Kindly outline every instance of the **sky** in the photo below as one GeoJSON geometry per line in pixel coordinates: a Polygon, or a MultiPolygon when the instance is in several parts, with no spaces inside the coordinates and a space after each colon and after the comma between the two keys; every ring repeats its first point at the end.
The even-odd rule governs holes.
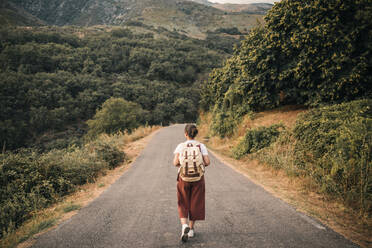
{"type": "Polygon", "coordinates": [[[280,1],[278,0],[209,0],[210,2],[217,3],[228,3],[241,4],[258,3],[272,3],[280,1]]]}

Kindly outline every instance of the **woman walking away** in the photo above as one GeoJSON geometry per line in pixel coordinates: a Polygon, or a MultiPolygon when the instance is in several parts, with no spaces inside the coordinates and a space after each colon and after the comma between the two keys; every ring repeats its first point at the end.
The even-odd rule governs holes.
{"type": "Polygon", "coordinates": [[[175,150],[173,164],[178,167],[177,187],[178,207],[178,212],[182,226],[181,239],[184,243],[190,238],[194,237],[194,229],[195,221],[205,219],[205,183],[204,178],[205,166],[209,166],[210,162],[207,149],[204,144],[198,142],[194,139],[198,133],[196,126],[192,124],[185,125],[184,133],[187,140],[184,142],[179,144],[175,150]]]}

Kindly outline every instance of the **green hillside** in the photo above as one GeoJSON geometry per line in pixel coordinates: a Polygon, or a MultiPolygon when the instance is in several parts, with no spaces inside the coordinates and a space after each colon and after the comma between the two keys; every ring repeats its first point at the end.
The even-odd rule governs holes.
{"type": "Polygon", "coordinates": [[[45,24],[39,19],[33,16],[23,9],[19,7],[12,3],[5,1],[1,1],[0,4],[0,25],[3,26],[13,25],[28,26],[37,26],[45,24]]]}
{"type": "MultiPolygon", "coordinates": [[[[231,149],[231,155],[238,159],[253,153],[261,162],[283,170],[289,175],[307,177],[319,187],[319,191],[339,199],[353,211],[368,218],[372,216],[372,175],[371,170],[372,152],[372,62],[371,58],[372,46],[372,7],[369,0],[355,1],[312,1],[305,3],[299,0],[283,0],[270,10],[265,18],[265,25],[253,29],[239,47],[236,48],[233,56],[226,60],[223,67],[213,70],[201,91],[201,107],[211,115],[208,135],[241,141],[231,149]],[[295,108],[310,109],[306,114],[300,115],[293,128],[284,127],[278,120],[271,126],[245,127],[243,135],[239,132],[245,119],[255,120],[257,112],[283,108],[295,104],[295,108]]],[[[225,141],[225,147],[232,148],[225,141]]]]}
{"type": "Polygon", "coordinates": [[[74,27],[5,28],[0,30],[0,77],[1,91],[0,132],[1,146],[6,149],[12,149],[24,146],[38,146],[42,149],[49,149],[55,147],[63,147],[74,141],[87,130],[82,122],[92,118],[100,106],[111,97],[119,97],[138,104],[145,111],[137,118],[139,124],[168,124],[174,122],[190,122],[196,120],[199,100],[199,81],[213,68],[219,66],[223,58],[228,55],[223,47],[214,46],[213,42],[191,39],[177,33],[142,25],[142,26],[78,28],[74,27]],[[71,134],[66,136],[66,131],[71,134]]]}
{"type": "Polygon", "coordinates": [[[371,45],[371,6],[365,1],[361,1],[356,4],[348,3],[327,3],[313,2],[304,5],[301,1],[282,1],[274,6],[265,18],[265,25],[257,27],[252,31],[235,51],[234,56],[228,59],[223,67],[213,71],[209,80],[205,85],[202,103],[204,109],[213,109],[215,116],[215,128],[217,133],[222,136],[232,131],[233,124],[239,117],[252,111],[259,111],[289,104],[312,106],[344,102],[362,98],[372,98],[372,91],[370,85],[372,80],[371,45]],[[331,18],[324,18],[327,14],[331,18]]]}
{"type": "Polygon", "coordinates": [[[231,4],[225,3],[227,4],[213,4],[212,6],[218,9],[231,12],[241,12],[255,14],[261,14],[265,15],[273,6],[273,4],[265,3],[242,4],[231,4]]]}
{"type": "Polygon", "coordinates": [[[122,25],[129,21],[138,21],[148,25],[159,26],[172,30],[176,30],[192,37],[201,38],[205,38],[208,31],[213,31],[218,28],[228,28],[237,27],[240,31],[245,32],[257,24],[257,19],[262,20],[262,12],[242,13],[231,13],[220,10],[207,5],[185,0],[181,1],[169,0],[142,0],[138,1],[126,0],[115,1],[113,0],[79,0],[75,1],[67,0],[60,1],[54,0],[7,0],[18,6],[23,8],[32,15],[42,20],[49,25],[77,25],[82,26],[105,25],[122,25]]]}

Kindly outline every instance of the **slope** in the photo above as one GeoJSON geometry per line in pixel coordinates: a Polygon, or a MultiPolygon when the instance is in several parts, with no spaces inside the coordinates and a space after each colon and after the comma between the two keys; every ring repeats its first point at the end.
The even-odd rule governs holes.
{"type": "Polygon", "coordinates": [[[28,12],[12,3],[5,1],[1,1],[0,4],[0,25],[3,26],[14,25],[31,26],[35,26],[42,25],[45,23],[29,13],[28,12]]]}
{"type": "Polygon", "coordinates": [[[219,27],[228,28],[236,27],[240,30],[245,32],[257,23],[257,19],[262,19],[262,13],[231,13],[220,10],[207,5],[185,0],[141,0],[137,1],[131,0],[69,0],[8,0],[12,3],[23,8],[31,14],[39,18],[44,21],[49,25],[77,25],[81,26],[104,25],[122,25],[129,21],[138,21],[156,26],[164,27],[170,30],[177,30],[191,36],[199,38],[205,38],[208,31],[212,31],[219,27]]]}

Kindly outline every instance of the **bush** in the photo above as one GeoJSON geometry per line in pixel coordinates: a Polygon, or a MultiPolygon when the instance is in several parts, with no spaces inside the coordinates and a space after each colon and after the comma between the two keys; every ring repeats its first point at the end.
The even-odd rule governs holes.
{"type": "MultiPolygon", "coordinates": [[[[372,92],[370,85],[372,80],[371,73],[372,68],[371,57],[371,37],[370,27],[372,23],[371,6],[368,0],[352,1],[317,1],[283,0],[273,6],[266,16],[264,25],[252,29],[238,47],[234,49],[234,55],[226,60],[223,67],[213,70],[203,88],[201,103],[203,110],[216,109],[223,107],[223,111],[234,113],[241,106],[243,111],[261,111],[291,104],[319,107],[325,104],[335,104],[365,98],[371,98],[372,92]]],[[[224,119],[218,125],[225,126],[224,119]]],[[[213,115],[219,115],[217,110],[213,115]]]]}
{"type": "Polygon", "coordinates": [[[0,239],[6,233],[11,232],[31,216],[32,212],[48,206],[52,203],[57,201],[61,197],[70,193],[75,190],[76,186],[84,184],[88,182],[94,182],[102,170],[107,169],[111,169],[119,165],[125,158],[125,153],[119,150],[122,144],[118,141],[125,138],[122,133],[120,138],[118,135],[101,137],[87,144],[81,148],[75,147],[71,147],[67,149],[56,150],[52,150],[44,154],[40,154],[32,150],[21,150],[16,153],[7,152],[9,153],[0,154],[0,239]]]}
{"type": "Polygon", "coordinates": [[[54,174],[55,179],[54,184],[46,179],[42,172],[42,168],[38,162],[39,156],[36,152],[23,150],[16,154],[10,153],[2,154],[0,157],[1,166],[0,164],[0,237],[2,237],[5,232],[11,231],[18,226],[29,217],[31,212],[39,208],[44,207],[53,202],[58,192],[54,189],[59,188],[71,188],[70,183],[63,178],[58,172],[54,174]]]}
{"type": "Polygon", "coordinates": [[[140,121],[142,117],[143,111],[140,105],[136,103],[127,101],[121,98],[116,98],[112,97],[103,103],[102,108],[97,111],[93,119],[88,121],[87,123],[89,127],[88,135],[93,136],[103,133],[111,134],[120,131],[126,131],[130,132],[136,128],[140,125],[140,121]]]}
{"type": "Polygon", "coordinates": [[[103,139],[98,139],[90,144],[89,143],[89,148],[94,150],[97,156],[100,160],[105,161],[108,165],[108,169],[112,169],[116,167],[123,162],[126,158],[126,154],[122,151],[119,150],[117,146],[114,146],[105,140],[103,139]]]}
{"type": "Polygon", "coordinates": [[[233,156],[238,159],[239,159],[245,155],[256,152],[263,148],[268,146],[276,140],[280,133],[279,129],[283,125],[273,125],[269,127],[260,127],[256,129],[252,129],[247,131],[243,139],[233,150],[233,156]]]}
{"type": "Polygon", "coordinates": [[[371,170],[372,152],[372,100],[361,100],[312,110],[300,117],[297,122],[294,131],[294,136],[297,140],[295,148],[295,155],[296,163],[308,173],[320,186],[323,191],[342,198],[347,203],[363,212],[371,214],[372,198],[372,175],[371,170]]]}

